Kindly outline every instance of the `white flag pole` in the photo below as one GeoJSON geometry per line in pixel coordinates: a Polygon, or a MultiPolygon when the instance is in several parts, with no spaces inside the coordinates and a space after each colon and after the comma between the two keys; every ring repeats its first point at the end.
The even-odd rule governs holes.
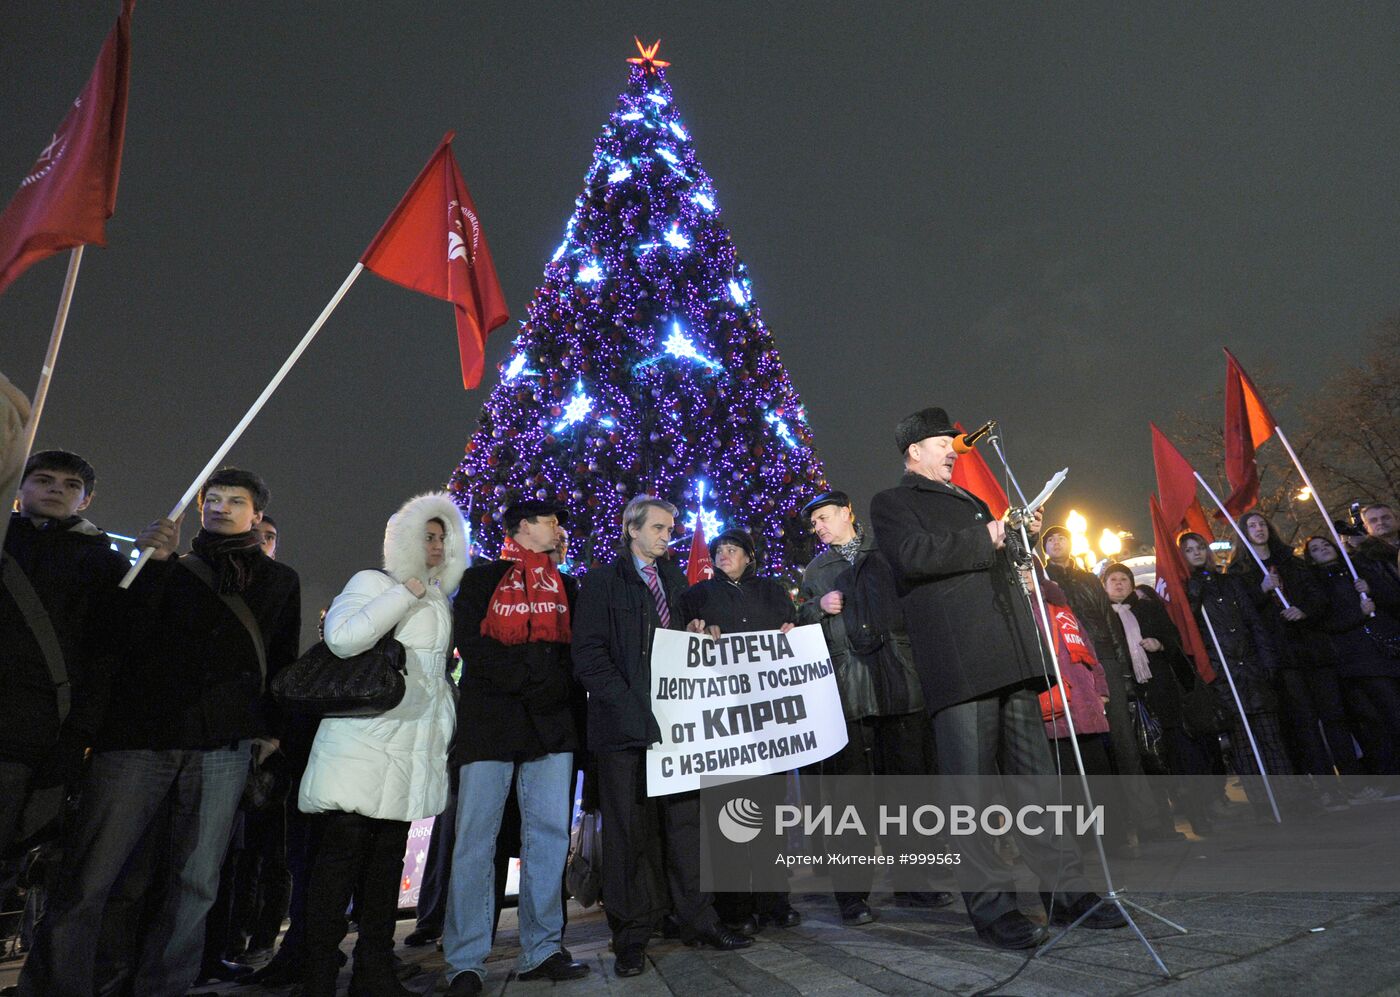
{"type": "MultiPolygon", "coordinates": [[[[1209,615],[1204,596],[1201,605],[1201,613],[1212,642],[1217,651],[1218,658],[1228,683],[1260,773],[1273,816],[1276,823],[1282,823],[1273,790],[1269,780],[1267,770],[1230,669],[1227,659],[1220,644],[1209,615]]],[[[1245,774],[1239,773],[1243,782],[1245,774]]]]}
{"type": "MultiPolygon", "coordinates": [[[[32,400],[30,417],[25,428],[22,456],[18,466],[22,468],[31,454],[57,359],[70,308],[84,248],[81,244],[72,249],[48,347],[41,370],[41,375],[32,400]]],[[[6,514],[0,521],[0,550],[9,526],[9,510],[5,509],[6,514]]]]}
{"type": "Polygon", "coordinates": [[[1280,427],[1275,426],[1275,432],[1295,466],[1315,503],[1327,528],[1353,579],[1357,580],[1358,576],[1346,547],[1339,535],[1324,503],[1291,445],[1280,427]]]}
{"type": "MultiPolygon", "coordinates": [[[[278,371],[237,425],[195,478],[168,516],[171,521],[180,517],[203,483],[222,461],[309,345],[364,268],[358,261],[343,283],[278,371]]],[[[119,585],[124,589],[128,587],[153,554],[154,548],[145,548],[119,585]]]]}
{"type": "MultiPolygon", "coordinates": [[[[1269,572],[1259,555],[1243,532],[1237,521],[1229,512],[1226,507],[1198,471],[1192,471],[1196,479],[1217,506],[1224,518],[1228,521],[1244,548],[1249,551],[1266,580],[1269,576],[1269,572]]],[[[1285,609],[1292,608],[1281,588],[1275,588],[1274,591],[1285,609]]]]}

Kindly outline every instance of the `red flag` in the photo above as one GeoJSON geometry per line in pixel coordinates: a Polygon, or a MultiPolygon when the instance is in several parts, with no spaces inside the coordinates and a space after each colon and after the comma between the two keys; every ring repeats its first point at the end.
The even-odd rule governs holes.
{"type": "MultiPolygon", "coordinates": [[[[999,519],[1004,515],[1009,507],[1008,498],[989,466],[977,450],[973,449],[959,457],[955,462],[951,479],[953,483],[981,499],[987,504],[993,516],[999,519]]],[[[961,432],[965,432],[960,422],[954,425],[961,432]]]]}
{"type": "Polygon", "coordinates": [[[1150,423],[1154,464],[1157,482],[1157,489],[1164,520],[1169,525],[1178,525],[1184,520],[1191,505],[1196,503],[1197,483],[1193,467],[1154,423],[1150,423]]]}
{"type": "Polygon", "coordinates": [[[1149,495],[1149,502],[1153,528],[1158,589],[1166,600],[1168,612],[1181,637],[1183,648],[1193,660],[1197,671],[1205,682],[1210,682],[1216,677],[1190,605],[1186,589],[1187,566],[1175,540],[1175,531],[1169,531],[1160,506],[1155,495],[1149,495]]]}
{"type": "Polygon", "coordinates": [[[1195,499],[1187,509],[1181,527],[1185,530],[1198,533],[1208,541],[1212,541],[1215,537],[1210,520],[1199,499],[1195,499]]]}
{"type": "Polygon", "coordinates": [[[1272,436],[1277,425],[1262,398],[1234,356],[1226,348],[1227,366],[1224,431],[1226,476],[1233,490],[1225,502],[1226,509],[1236,518],[1256,505],[1259,485],[1255,455],[1257,448],[1272,436]]]}
{"type": "Polygon", "coordinates": [[[114,212],[123,145],[129,81],[131,15],[135,0],[125,0],[118,20],[107,37],[88,82],[30,170],[0,218],[0,294],[36,261],[83,244],[105,245],[105,222],[114,212]]]}
{"type": "Polygon", "coordinates": [[[450,131],[359,260],[366,268],[386,279],[454,304],[464,387],[477,387],[482,374],[485,338],[510,317],[477,213],[452,152],[450,131]]]}
{"type": "Polygon", "coordinates": [[[712,563],[702,530],[698,517],[692,540],[690,553],[687,565],[687,579],[689,584],[694,585],[713,577],[714,571],[712,563]]]}

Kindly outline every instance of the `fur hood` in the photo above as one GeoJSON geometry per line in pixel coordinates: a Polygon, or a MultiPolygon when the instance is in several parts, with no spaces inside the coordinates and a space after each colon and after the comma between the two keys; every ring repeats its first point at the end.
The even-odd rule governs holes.
{"type": "Polygon", "coordinates": [[[447,492],[435,492],[417,496],[408,500],[390,519],[386,525],[383,552],[383,567],[398,583],[415,576],[425,581],[431,578],[438,578],[441,591],[449,597],[457,589],[467,564],[464,520],[459,509],[447,492]],[[436,517],[446,524],[444,563],[430,571],[425,565],[424,538],[427,522],[436,517]]]}

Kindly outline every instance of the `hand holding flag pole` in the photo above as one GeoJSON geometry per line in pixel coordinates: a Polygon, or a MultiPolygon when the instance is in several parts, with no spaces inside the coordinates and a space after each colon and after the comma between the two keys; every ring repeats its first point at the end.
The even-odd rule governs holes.
{"type": "MultiPolygon", "coordinates": [[[[489,332],[508,320],[504,299],[477,215],[451,150],[452,132],[447,133],[426,165],[322,312],[265,388],[172,509],[169,519],[177,519],[196,495],[203,482],[216,469],[310,344],[362,271],[369,269],[387,280],[451,302],[455,305],[464,387],[476,387],[482,374],[484,341],[489,332]]],[[[146,547],[119,585],[126,589],[150,559],[154,549],[146,547]]]]}
{"type": "Polygon", "coordinates": [[[1233,354],[1226,348],[1227,365],[1225,429],[1227,479],[1236,490],[1225,502],[1238,516],[1253,505],[1257,497],[1258,481],[1254,458],[1254,451],[1272,435],[1276,434],[1312,497],[1341,557],[1354,581],[1358,579],[1356,569],[1324,503],[1292,446],[1258,391],[1233,354]]]}
{"type": "MultiPolygon", "coordinates": [[[[1200,474],[1193,469],[1195,479],[1217,506],[1221,514],[1227,521],[1238,538],[1243,548],[1248,550],[1265,578],[1269,578],[1269,570],[1243,531],[1236,518],[1230,514],[1226,506],[1200,474]]],[[[1291,605],[1280,586],[1273,589],[1284,609],[1290,609],[1291,605]]]]}

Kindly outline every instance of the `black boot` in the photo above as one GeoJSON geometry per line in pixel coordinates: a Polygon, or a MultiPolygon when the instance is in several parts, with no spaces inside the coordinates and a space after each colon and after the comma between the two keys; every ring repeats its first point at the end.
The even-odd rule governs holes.
{"type": "Polygon", "coordinates": [[[377,953],[371,958],[356,957],[347,997],[417,997],[414,993],[403,986],[397,976],[392,960],[377,953]]]}

